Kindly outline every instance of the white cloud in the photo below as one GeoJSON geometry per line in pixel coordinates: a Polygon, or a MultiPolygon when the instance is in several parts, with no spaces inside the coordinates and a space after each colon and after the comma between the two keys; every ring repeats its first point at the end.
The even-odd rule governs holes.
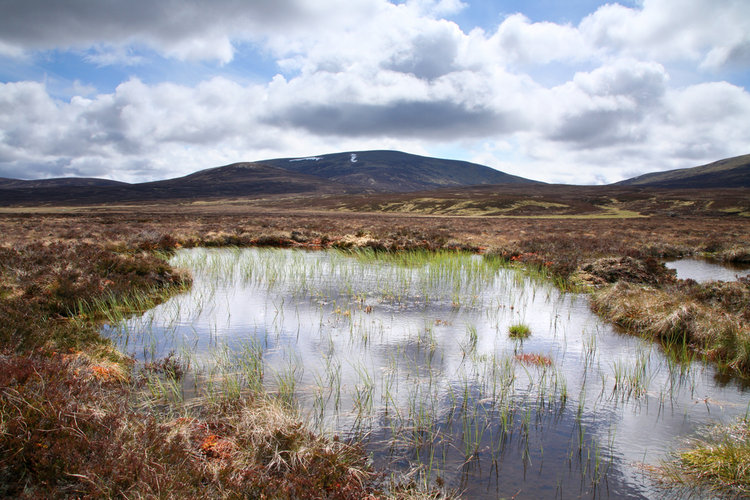
{"type": "Polygon", "coordinates": [[[729,55],[745,53],[750,42],[750,3],[745,0],[644,0],[641,8],[629,8],[616,4],[610,4],[603,6],[583,20],[580,25],[581,33],[594,45],[622,55],[652,58],[663,62],[685,60],[696,61],[706,67],[717,69],[727,63],[736,62],[748,67],[749,58],[741,57],[736,60],[729,55]]]}
{"type": "Polygon", "coordinates": [[[579,30],[569,25],[561,25],[549,22],[532,23],[522,14],[515,14],[506,18],[488,41],[498,53],[497,57],[501,60],[513,63],[518,62],[524,64],[542,65],[554,61],[575,61],[589,59],[592,55],[592,51],[579,30]]]}
{"type": "Polygon", "coordinates": [[[643,141],[647,121],[651,115],[658,114],[668,78],[663,67],[655,63],[646,63],[625,59],[599,68],[589,73],[577,73],[570,82],[552,89],[544,95],[539,97],[539,102],[543,103],[545,116],[536,130],[545,131],[547,139],[569,143],[568,147],[599,148],[622,142],[630,143],[643,141]]]}

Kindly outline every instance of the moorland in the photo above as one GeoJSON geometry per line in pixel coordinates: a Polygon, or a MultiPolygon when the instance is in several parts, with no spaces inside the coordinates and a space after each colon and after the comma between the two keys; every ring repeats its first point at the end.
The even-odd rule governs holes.
{"type": "MultiPolygon", "coordinates": [[[[700,283],[678,279],[662,265],[665,259],[694,256],[741,264],[750,263],[750,189],[743,187],[574,186],[554,186],[535,183],[433,186],[406,192],[344,192],[315,180],[314,190],[228,191],[201,198],[194,187],[170,197],[120,198],[103,203],[100,195],[82,200],[55,186],[38,199],[16,189],[4,199],[0,217],[0,495],[20,497],[105,497],[404,498],[441,496],[440,484],[425,492],[405,478],[396,486],[373,469],[358,443],[313,433],[270,396],[259,393],[216,399],[194,407],[178,409],[144,395],[145,373],[179,378],[183,367],[171,357],[140,367],[98,334],[99,326],[110,310],[141,311],[191,286],[191,275],[170,266],[164,257],[183,247],[367,248],[380,252],[452,250],[490,255],[543,276],[562,289],[589,292],[592,310],[626,331],[718,367],[723,376],[740,379],[750,378],[750,280],[700,283]]],[[[677,453],[674,461],[656,472],[668,481],[707,486],[731,496],[750,492],[748,424],[746,419],[723,433],[718,447],[708,441],[677,453]]],[[[272,165],[261,173],[281,183],[272,165]]],[[[310,186],[296,176],[291,184],[310,186]]]]}

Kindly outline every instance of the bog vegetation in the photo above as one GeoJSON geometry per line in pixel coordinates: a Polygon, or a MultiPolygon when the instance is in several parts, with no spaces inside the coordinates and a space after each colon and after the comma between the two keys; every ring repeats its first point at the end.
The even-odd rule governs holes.
{"type": "MultiPolygon", "coordinates": [[[[163,257],[184,246],[250,246],[366,248],[374,252],[461,250],[485,253],[554,281],[562,289],[591,289],[595,311],[637,335],[648,335],[682,357],[703,357],[734,378],[750,376],[750,281],[702,284],[677,280],[660,264],[660,258],[702,254],[733,262],[750,262],[750,224],[745,218],[678,220],[671,218],[615,220],[558,220],[421,218],[404,215],[308,215],[283,211],[275,213],[234,213],[214,206],[198,214],[170,215],[161,208],[96,213],[4,214],[0,219],[3,238],[0,253],[0,496],[37,497],[120,496],[342,498],[412,497],[418,486],[406,477],[394,480],[379,475],[357,443],[315,433],[287,412],[282,401],[257,390],[189,405],[170,405],[150,396],[153,380],[171,381],[183,376],[183,366],[168,356],[140,369],[98,334],[101,319],[142,311],[189,287],[192,277],[171,267],[163,257]]],[[[711,432],[708,438],[679,453],[667,477],[701,484],[709,480],[716,490],[736,494],[747,493],[748,447],[747,419],[730,428],[711,432]]],[[[519,352],[517,361],[533,369],[544,369],[552,360],[519,352]]],[[[621,380],[638,391],[637,372],[626,372],[621,380]]],[[[435,483],[420,496],[447,494],[435,483]]],[[[515,336],[535,335],[519,323],[515,336]]],[[[473,333],[466,331],[468,347],[473,333]]]]}

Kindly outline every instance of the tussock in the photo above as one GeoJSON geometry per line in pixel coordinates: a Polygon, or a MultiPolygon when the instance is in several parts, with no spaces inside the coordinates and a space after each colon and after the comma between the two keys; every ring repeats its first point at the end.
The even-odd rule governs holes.
{"type": "Polygon", "coordinates": [[[746,419],[742,419],[729,426],[717,425],[704,430],[703,436],[689,441],[684,449],[676,453],[676,457],[670,463],[665,463],[659,471],[662,477],[669,482],[691,487],[696,487],[723,494],[729,497],[743,498],[750,494],[750,422],[746,419]]]}
{"type": "MultiPolygon", "coordinates": [[[[690,284],[682,287],[674,286],[668,289],[645,288],[627,283],[619,283],[613,286],[594,292],[592,296],[592,306],[599,314],[624,327],[643,335],[658,339],[668,344],[687,345],[708,358],[717,361],[720,366],[744,373],[750,371],[750,326],[744,319],[745,308],[736,307],[731,300],[726,308],[707,305],[706,301],[698,302],[693,296],[694,288],[702,285],[690,284]]],[[[745,285],[735,284],[724,288],[729,293],[745,285]]]]}

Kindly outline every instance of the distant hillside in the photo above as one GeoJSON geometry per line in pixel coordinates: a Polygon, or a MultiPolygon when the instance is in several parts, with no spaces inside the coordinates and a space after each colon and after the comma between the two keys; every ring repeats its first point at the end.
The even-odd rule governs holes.
{"type": "Polygon", "coordinates": [[[239,163],[203,170],[180,178],[136,184],[117,183],[113,185],[83,185],[72,182],[69,187],[25,187],[3,189],[0,199],[2,205],[29,203],[75,204],[79,203],[88,204],[186,199],[190,200],[201,199],[289,194],[316,194],[336,192],[344,193],[349,192],[346,188],[330,181],[265,165],[253,163],[239,163]]]}
{"type": "Polygon", "coordinates": [[[57,178],[33,180],[26,180],[6,178],[0,178],[0,189],[55,188],[80,187],[124,186],[128,183],[105,179],[91,178],[67,177],[69,178],[57,178]]]}
{"type": "Polygon", "coordinates": [[[237,163],[225,166],[206,169],[183,177],[135,185],[140,192],[148,193],[150,199],[167,198],[186,198],[265,195],[282,194],[348,192],[347,188],[336,183],[310,175],[288,171],[262,162],[256,163],[237,163]]]}
{"type": "Polygon", "coordinates": [[[287,158],[267,160],[259,162],[299,173],[311,175],[353,187],[357,186],[371,192],[405,192],[437,188],[495,184],[538,184],[538,182],[504,173],[486,166],[468,162],[420,156],[396,151],[376,150],[330,154],[301,158],[287,158]]]}
{"type": "Polygon", "coordinates": [[[647,174],[616,183],[616,185],[667,188],[719,188],[750,187],[750,154],[726,159],[705,165],[691,168],[685,168],[647,174]]]}

